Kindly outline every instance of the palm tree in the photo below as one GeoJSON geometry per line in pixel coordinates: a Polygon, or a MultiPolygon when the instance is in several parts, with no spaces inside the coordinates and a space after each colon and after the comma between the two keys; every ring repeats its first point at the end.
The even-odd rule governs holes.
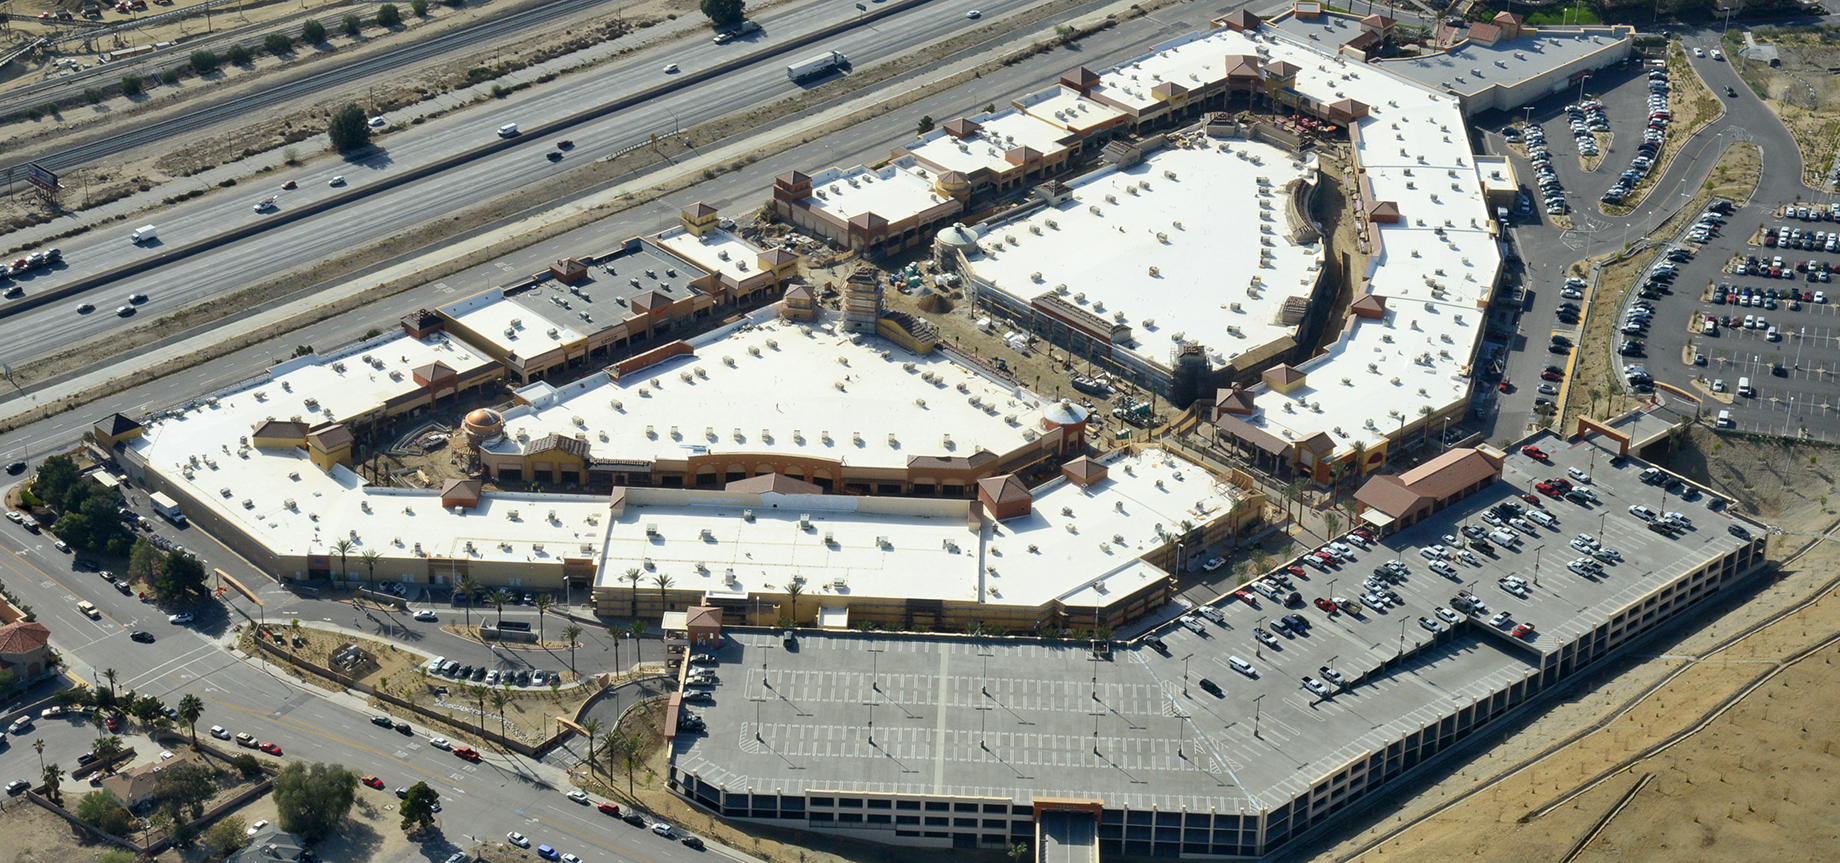
{"type": "Polygon", "coordinates": [[[1420,407],[1418,413],[1423,421],[1423,426],[1421,430],[1421,446],[1428,440],[1429,428],[1429,419],[1435,412],[1430,406],[1426,405],[1420,407]]]}
{"type": "Polygon", "coordinates": [[[570,655],[570,661],[571,673],[576,673],[575,658],[578,637],[583,633],[583,627],[572,623],[563,630],[563,639],[567,642],[570,655]]]}
{"type": "Polygon", "coordinates": [[[1357,484],[1365,474],[1365,469],[1367,462],[1366,456],[1367,444],[1361,440],[1356,440],[1351,443],[1351,452],[1350,459],[1354,467],[1354,476],[1357,484]]]}
{"type": "Polygon", "coordinates": [[[377,562],[381,559],[381,555],[373,549],[366,548],[360,555],[360,560],[367,568],[367,582],[374,584],[374,569],[377,562]]]}
{"type": "Polygon", "coordinates": [[[616,626],[607,626],[606,630],[608,637],[612,640],[614,659],[613,663],[616,675],[621,673],[622,668],[619,661],[619,656],[620,642],[623,632],[623,628],[616,626]]]}
{"type": "Polygon", "coordinates": [[[460,577],[455,586],[457,591],[466,597],[465,614],[466,626],[470,628],[470,610],[473,600],[473,594],[480,586],[468,575],[460,577]]]}
{"type": "Polygon", "coordinates": [[[631,604],[631,612],[629,617],[637,619],[637,596],[639,585],[643,575],[639,568],[628,568],[620,579],[628,582],[632,585],[631,604]]]}
{"type": "Polygon", "coordinates": [[[104,761],[122,751],[123,743],[119,736],[104,734],[98,736],[93,743],[92,748],[99,761],[104,761]]]}
{"type": "Polygon", "coordinates": [[[1324,513],[1322,517],[1327,537],[1333,537],[1337,535],[1337,530],[1340,525],[1340,519],[1334,511],[1329,511],[1324,513]]]}
{"type": "Polygon", "coordinates": [[[1271,555],[1262,548],[1256,548],[1250,553],[1249,558],[1254,568],[1262,573],[1270,567],[1272,560],[1271,555]]]}
{"type": "Polygon", "coordinates": [[[795,628],[799,623],[799,601],[803,592],[802,582],[791,581],[786,589],[790,607],[790,612],[787,616],[795,628]]]}
{"type": "Polygon", "coordinates": [[[339,553],[341,558],[341,569],[340,576],[343,581],[348,572],[347,565],[347,554],[357,546],[349,539],[342,539],[333,544],[333,549],[339,553]]]}
{"type": "Polygon", "coordinates": [[[1018,843],[1007,846],[1006,853],[1013,863],[1020,863],[1024,858],[1029,856],[1029,848],[1028,844],[1018,843]]]}
{"type": "Polygon", "coordinates": [[[180,719],[187,723],[195,750],[197,746],[195,724],[203,712],[205,705],[197,695],[192,693],[187,693],[180,701],[177,707],[177,712],[180,719]]]}
{"type": "Polygon", "coordinates": [[[38,738],[33,742],[33,747],[38,756],[41,763],[41,770],[43,770],[45,765],[43,759],[43,752],[46,744],[43,738],[38,738]]]}
{"type": "Polygon", "coordinates": [[[62,802],[60,784],[65,774],[61,767],[56,762],[43,766],[42,777],[47,787],[47,796],[55,803],[61,806],[62,802]]]}
{"type": "Polygon", "coordinates": [[[492,591],[487,599],[496,606],[498,618],[497,625],[502,624],[502,609],[504,604],[511,599],[507,591],[501,588],[492,591]]]}
{"type": "Polygon", "coordinates": [[[653,580],[660,592],[661,612],[668,609],[666,591],[671,587],[673,582],[671,577],[667,574],[662,572],[655,576],[653,580]]]}
{"type": "Polygon", "coordinates": [[[608,767],[611,774],[617,764],[618,753],[623,736],[616,730],[608,733],[601,738],[600,743],[601,752],[607,756],[609,762],[608,767]]]}
{"type": "Polygon", "coordinates": [[[589,749],[589,753],[587,761],[591,777],[594,771],[596,761],[595,752],[596,738],[604,724],[595,717],[586,717],[579,723],[585,735],[589,749]]]}
{"type": "Polygon", "coordinates": [[[483,738],[483,721],[485,717],[485,704],[488,690],[483,686],[477,685],[469,685],[465,688],[467,693],[476,697],[478,704],[478,732],[483,738]]]}
{"type": "Polygon", "coordinates": [[[644,623],[635,619],[628,623],[627,630],[635,640],[634,655],[634,665],[642,663],[642,642],[646,628],[644,623]]]}
{"type": "Polygon", "coordinates": [[[633,796],[633,773],[638,760],[640,741],[635,737],[623,737],[620,746],[620,759],[624,761],[629,782],[629,797],[633,796]]]}
{"type": "Polygon", "coordinates": [[[103,671],[102,675],[108,681],[111,700],[116,696],[116,685],[118,674],[115,669],[110,668],[103,671]]]}
{"type": "Polygon", "coordinates": [[[510,700],[508,695],[501,690],[495,689],[491,691],[490,700],[501,719],[501,736],[505,735],[507,722],[504,712],[504,707],[510,700]]]}
{"type": "Polygon", "coordinates": [[[543,641],[542,636],[544,617],[547,611],[554,603],[553,597],[547,593],[538,593],[535,599],[539,614],[538,640],[539,644],[543,641]]]}

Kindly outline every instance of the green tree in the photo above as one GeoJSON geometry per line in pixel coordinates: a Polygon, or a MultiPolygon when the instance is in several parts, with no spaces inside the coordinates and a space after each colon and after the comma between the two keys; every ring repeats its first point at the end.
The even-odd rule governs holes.
{"type": "Polygon", "coordinates": [[[504,707],[509,703],[510,699],[507,693],[499,689],[492,689],[489,697],[495,712],[501,717],[501,737],[507,733],[507,720],[504,707]]]}
{"type": "Polygon", "coordinates": [[[570,654],[570,661],[571,673],[576,673],[575,654],[578,644],[578,639],[584,630],[580,625],[571,623],[563,631],[563,639],[567,643],[570,654]]]}
{"type": "Polygon", "coordinates": [[[654,584],[658,587],[660,596],[661,608],[661,612],[669,609],[666,591],[672,586],[673,580],[669,574],[660,572],[653,579],[654,584]]]}
{"type": "Polygon", "coordinates": [[[231,760],[232,766],[237,769],[240,775],[246,779],[252,778],[263,771],[260,760],[251,754],[245,752],[239,754],[231,760]]]}
{"type": "Polygon", "coordinates": [[[109,791],[95,791],[84,795],[77,804],[76,814],[80,820],[109,834],[117,836],[125,836],[135,827],[135,818],[115,798],[109,791]]]}
{"type": "Polygon", "coordinates": [[[136,539],[130,550],[128,566],[125,575],[131,582],[150,584],[162,569],[164,564],[165,553],[152,544],[145,536],[136,539]]]}
{"type": "Polygon", "coordinates": [[[239,44],[233,44],[226,49],[224,58],[227,63],[238,66],[246,66],[254,60],[250,50],[239,44]]]}
{"type": "Polygon", "coordinates": [[[336,152],[347,153],[366,148],[370,143],[370,130],[363,111],[356,103],[348,103],[334,113],[329,123],[328,133],[333,148],[336,152]]]}
{"type": "Polygon", "coordinates": [[[263,46],[265,50],[274,55],[278,56],[289,53],[292,49],[293,45],[291,37],[283,33],[275,32],[267,35],[264,39],[263,46]]]}
{"type": "Polygon", "coordinates": [[[123,741],[118,735],[104,734],[95,738],[92,744],[92,750],[100,761],[105,760],[123,751],[123,741]]]}
{"type": "Polygon", "coordinates": [[[804,590],[801,582],[789,579],[785,590],[787,595],[790,608],[787,615],[794,627],[799,625],[799,611],[800,599],[804,590]]]}
{"type": "Polygon", "coordinates": [[[194,761],[167,768],[158,774],[159,778],[154,793],[163,803],[173,805],[176,820],[195,820],[202,817],[206,802],[212,797],[216,790],[212,769],[204,764],[194,761]]]}
{"type": "Polygon", "coordinates": [[[488,600],[495,605],[497,612],[497,619],[495,626],[502,625],[502,615],[503,605],[507,602],[511,600],[511,595],[505,590],[501,588],[493,590],[488,597],[488,600]]]}
{"type": "Polygon", "coordinates": [[[316,45],[326,41],[327,31],[323,24],[316,19],[309,19],[303,23],[301,30],[301,41],[308,45],[316,45]]]}
{"type": "Polygon", "coordinates": [[[84,483],[80,468],[69,455],[55,455],[47,458],[36,473],[31,490],[54,509],[63,510],[70,506],[69,496],[84,483]]]}
{"type": "Polygon", "coordinates": [[[207,593],[205,572],[201,562],[188,554],[175,553],[167,555],[154,586],[163,598],[197,597],[207,593]]]}
{"type": "Polygon", "coordinates": [[[132,716],[144,727],[151,728],[165,720],[163,702],[155,696],[133,696],[127,711],[132,716]]]}
{"type": "Polygon", "coordinates": [[[144,86],[142,77],[138,74],[124,75],[120,80],[120,88],[123,95],[130,97],[138,96],[143,92],[144,86]]]}
{"type": "Polygon", "coordinates": [[[374,570],[377,563],[382,557],[375,549],[366,548],[360,555],[361,564],[365,565],[367,569],[367,580],[374,585],[374,570]]]}
{"type": "Polygon", "coordinates": [[[299,834],[310,842],[315,842],[330,835],[346,816],[355,800],[358,775],[340,765],[317,762],[309,766],[302,762],[292,762],[274,777],[273,796],[277,807],[279,824],[283,830],[299,834]]]}
{"type": "Polygon", "coordinates": [[[400,10],[393,4],[384,4],[379,9],[376,16],[376,20],[379,26],[387,28],[393,28],[400,25],[401,21],[400,10]]]}
{"type": "Polygon", "coordinates": [[[355,14],[347,14],[342,20],[342,28],[346,35],[351,38],[357,38],[361,35],[362,22],[360,17],[355,14]]]}
{"type": "Polygon", "coordinates": [[[468,575],[462,575],[455,586],[455,595],[464,596],[466,601],[464,605],[465,625],[470,628],[470,609],[473,603],[473,596],[480,586],[468,575]]]}
{"type": "Polygon", "coordinates": [[[418,17],[426,17],[428,10],[428,4],[427,0],[411,0],[410,7],[413,14],[418,17]]]}
{"type": "Polygon", "coordinates": [[[115,695],[118,673],[114,668],[109,668],[102,671],[103,676],[109,683],[109,692],[111,699],[115,695]]]}
{"type": "MultiPolygon", "coordinates": [[[[339,580],[348,580],[349,572],[347,557],[350,551],[356,548],[356,544],[349,538],[342,538],[332,544],[332,550],[339,554],[340,560],[339,580]]],[[[366,584],[368,588],[374,589],[373,585],[366,584]]]]}
{"type": "Polygon", "coordinates": [[[218,69],[220,62],[216,53],[208,49],[194,50],[190,56],[190,65],[194,72],[200,75],[208,74],[218,69]]]}
{"type": "Polygon", "coordinates": [[[41,776],[47,788],[47,796],[55,803],[62,806],[61,782],[66,774],[57,763],[51,763],[44,766],[41,776]]]}
{"type": "Polygon", "coordinates": [[[104,91],[99,88],[91,87],[83,91],[84,98],[92,105],[99,104],[105,96],[104,91]]]}
{"type": "Polygon", "coordinates": [[[402,815],[401,826],[406,835],[414,836],[432,827],[435,819],[434,805],[440,796],[425,782],[418,782],[409,787],[407,794],[400,806],[402,815]]]}
{"type": "Polygon", "coordinates": [[[935,128],[935,120],[929,115],[925,115],[918,121],[917,128],[917,134],[924,136],[935,128]]]}
{"type": "Polygon", "coordinates": [[[188,693],[180,700],[177,710],[180,720],[187,724],[191,734],[193,747],[197,747],[195,725],[204,710],[204,703],[196,694],[188,693]]]}
{"type": "Polygon", "coordinates": [[[244,819],[240,816],[230,815],[220,819],[209,828],[201,838],[202,843],[210,853],[220,857],[226,857],[243,847],[248,841],[244,819]]]}
{"type": "Polygon", "coordinates": [[[135,863],[137,858],[133,853],[121,848],[114,848],[104,852],[98,859],[98,863],[135,863]]]}
{"type": "Polygon", "coordinates": [[[590,716],[583,719],[579,724],[584,732],[589,750],[587,761],[591,776],[595,768],[596,764],[595,748],[596,744],[596,738],[603,726],[602,720],[590,716]]]}
{"type": "Polygon", "coordinates": [[[554,598],[546,592],[537,594],[535,598],[536,606],[539,613],[538,642],[541,643],[545,615],[550,607],[554,604],[554,598]]]}
{"type": "Polygon", "coordinates": [[[646,631],[645,623],[636,619],[628,622],[626,626],[627,631],[635,641],[633,661],[635,665],[642,662],[642,641],[646,631]]]}
{"type": "Polygon", "coordinates": [[[181,78],[181,70],[178,68],[170,68],[161,71],[159,76],[162,83],[169,86],[176,85],[181,78]]]}
{"type": "Polygon", "coordinates": [[[637,619],[637,601],[639,586],[643,576],[641,570],[637,568],[628,568],[619,579],[628,582],[632,585],[632,592],[630,596],[630,618],[637,619]]]}
{"type": "Polygon", "coordinates": [[[741,21],[744,16],[744,0],[700,0],[700,9],[715,26],[725,26],[735,24],[741,21]]]}

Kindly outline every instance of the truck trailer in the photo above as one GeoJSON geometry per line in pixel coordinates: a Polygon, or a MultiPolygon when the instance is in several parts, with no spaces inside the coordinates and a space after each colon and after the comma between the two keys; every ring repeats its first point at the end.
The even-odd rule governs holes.
{"type": "Polygon", "coordinates": [[[832,70],[848,62],[848,58],[843,53],[831,50],[787,67],[787,74],[790,79],[798,80],[832,70]]]}

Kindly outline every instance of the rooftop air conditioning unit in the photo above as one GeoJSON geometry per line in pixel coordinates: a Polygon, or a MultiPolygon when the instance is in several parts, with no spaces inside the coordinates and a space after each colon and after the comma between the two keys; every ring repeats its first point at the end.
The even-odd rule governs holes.
{"type": "Polygon", "coordinates": [[[802,530],[809,530],[811,526],[811,516],[807,513],[802,513],[799,517],[798,527],[802,530]]]}

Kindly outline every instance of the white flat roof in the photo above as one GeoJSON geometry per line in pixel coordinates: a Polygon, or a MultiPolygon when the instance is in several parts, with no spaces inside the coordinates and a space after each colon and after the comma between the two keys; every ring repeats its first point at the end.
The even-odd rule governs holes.
{"type": "Polygon", "coordinates": [[[518,452],[528,442],[554,432],[568,437],[585,430],[596,457],[655,460],[680,459],[696,453],[791,453],[838,459],[857,467],[904,468],[912,456],[969,456],[982,448],[1001,455],[1023,445],[1041,430],[1041,401],[1031,394],[986,377],[947,358],[942,350],[918,357],[883,339],[830,332],[831,316],[814,328],[776,320],[769,309],[746,322],[692,341],[696,354],[670,359],[614,382],[600,374],[557,388],[554,399],[512,409],[504,415],[507,439],[489,448],[496,452],[518,452]]]}
{"type": "MultiPolygon", "coordinates": [[[[473,559],[540,559],[546,557],[581,556],[580,543],[598,544],[599,530],[589,522],[607,517],[606,498],[577,495],[487,495],[479,508],[459,515],[441,508],[438,490],[373,488],[346,467],[321,472],[300,449],[253,449],[240,444],[258,423],[270,418],[317,423],[325,419],[304,410],[289,410],[287,399],[330,390],[351,415],[382,404],[381,399],[415,389],[405,369],[437,358],[464,370],[475,362],[455,363],[464,348],[438,334],[421,341],[400,334],[373,340],[335,358],[306,357],[275,368],[272,378],[227,392],[176,417],[149,419],[144,436],[132,444],[149,466],[218,515],[282,555],[327,554],[338,539],[353,539],[359,547],[348,556],[348,566],[357,567],[357,555],[372,548],[395,563],[414,559],[417,542],[424,556],[464,555],[467,541],[474,543],[473,559]],[[385,362],[387,371],[376,371],[361,359],[364,354],[385,362]],[[400,367],[404,379],[389,386],[383,384],[400,367]],[[504,513],[519,509],[521,521],[508,521],[504,513]],[[361,376],[371,384],[361,387],[352,384],[361,376]],[[333,363],[343,363],[346,372],[333,372],[333,363]]],[[[380,578],[422,567],[380,567],[380,578]]]]}
{"type": "Polygon", "coordinates": [[[658,235],[655,240],[658,244],[708,272],[719,273],[738,283],[758,276],[761,272],[759,258],[763,249],[721,228],[711,228],[701,238],[679,227],[670,229],[658,235]]]}
{"type": "Polygon", "coordinates": [[[811,176],[813,195],[804,200],[810,208],[829,213],[846,224],[861,214],[872,212],[891,222],[916,215],[948,201],[933,190],[931,172],[918,164],[911,155],[895,160],[878,171],[861,166],[846,169],[831,168],[811,176]]]}
{"type": "Polygon", "coordinates": [[[1058,479],[1038,489],[1033,513],[975,531],[965,502],[918,499],[864,499],[833,495],[759,495],[759,501],[734,502],[716,494],[697,502],[694,493],[666,491],[678,504],[645,503],[649,490],[629,490],[624,514],[609,526],[597,584],[605,589],[625,587],[620,577],[630,566],[643,566],[648,577],[670,574],[674,588],[780,595],[795,576],[803,577],[808,596],[906,597],[1033,607],[1058,599],[1071,606],[1104,607],[1168,575],[1137,558],[1167,542],[1158,527],[1177,535],[1184,520],[1200,525],[1231,508],[1235,491],[1201,468],[1152,450],[1136,455],[1120,453],[1108,460],[1108,478],[1084,489],[1058,479]],[[810,529],[799,527],[803,515],[810,515],[810,529]]]}
{"type": "Polygon", "coordinates": [[[1493,46],[1467,40],[1449,51],[1417,57],[1380,61],[1387,70],[1423,84],[1469,97],[1493,87],[1512,87],[1594,54],[1614,48],[1629,37],[1602,27],[1576,29],[1541,26],[1533,29],[1538,34],[1511,40],[1499,40],[1493,46]]]}
{"type": "Polygon", "coordinates": [[[1308,298],[1322,264],[1321,243],[1299,246],[1287,240],[1285,184],[1314,172],[1314,159],[1302,163],[1275,146],[1234,139],[1192,149],[1164,148],[1129,169],[1105,168],[1072,181],[1073,197],[1057,206],[1036,209],[1019,218],[980,226],[982,255],[970,260],[976,276],[1025,301],[1050,290],[1102,317],[1128,323],[1144,354],[1161,363],[1176,342],[1201,342],[1224,360],[1296,331],[1276,318],[1281,306],[1291,295],[1308,298]],[[1261,252],[1268,250],[1272,256],[1261,264],[1261,252]]]}
{"type": "Polygon", "coordinates": [[[482,293],[441,307],[442,312],[507,353],[514,353],[523,358],[536,357],[562,346],[580,341],[586,336],[562,318],[563,312],[559,307],[554,317],[543,315],[533,308],[506,297],[502,289],[496,287],[482,293]]]}
{"type": "Polygon", "coordinates": [[[1032,147],[1046,157],[1068,148],[1061,142],[1069,133],[1064,129],[1011,107],[992,114],[980,114],[967,118],[983,127],[972,137],[962,140],[950,136],[942,129],[937,129],[906,145],[905,149],[917,158],[946,170],[956,170],[969,175],[980,169],[1002,172],[1018,166],[1011,165],[1004,156],[1009,149],[1023,146],[1032,147]]]}
{"type": "Polygon", "coordinates": [[[1083,132],[1124,116],[1124,112],[1114,107],[1087,98],[1074,89],[1061,85],[1013,100],[1015,106],[1042,121],[1052,123],[1071,132],[1083,132]]]}
{"type": "Polygon", "coordinates": [[[440,333],[418,341],[397,332],[360,343],[336,354],[303,356],[268,368],[258,382],[246,388],[249,393],[262,393],[261,411],[240,434],[249,435],[255,422],[268,417],[285,420],[296,418],[310,425],[359,416],[383,406],[389,400],[418,389],[412,375],[413,369],[439,361],[461,373],[486,363],[489,359],[459,340],[440,333]]]}

